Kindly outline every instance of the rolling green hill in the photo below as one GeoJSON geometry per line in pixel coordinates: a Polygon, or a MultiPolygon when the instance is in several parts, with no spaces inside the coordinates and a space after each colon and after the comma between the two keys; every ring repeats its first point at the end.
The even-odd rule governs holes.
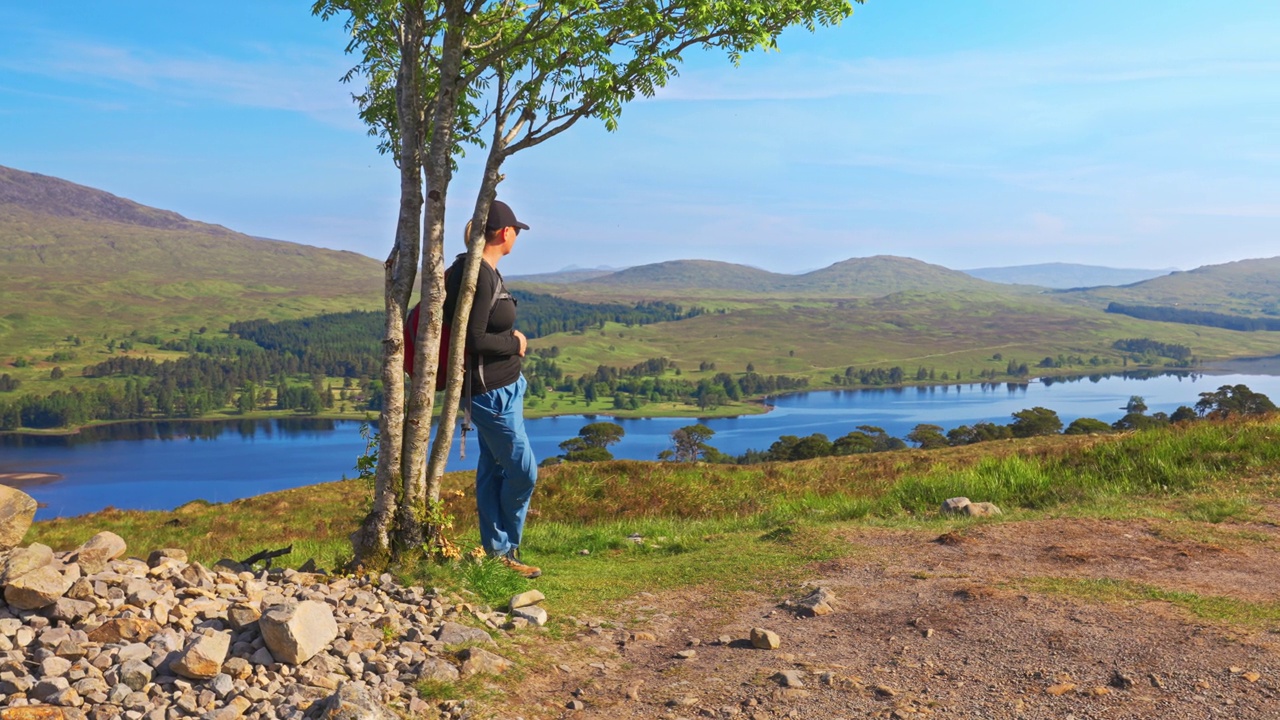
{"type": "Polygon", "coordinates": [[[1065,291],[1055,294],[1060,299],[1103,307],[1112,302],[1178,308],[1252,317],[1280,318],[1280,257],[1251,259],[1216,265],[1205,266],[1186,272],[1178,272],[1123,287],[1065,291]]]}
{"type": "Polygon", "coordinates": [[[597,365],[625,366],[645,358],[666,357],[688,373],[707,363],[715,363],[714,372],[742,373],[749,363],[758,372],[809,376],[817,385],[850,366],[863,369],[901,366],[913,371],[922,366],[966,381],[978,379],[983,371],[1003,372],[1010,360],[1028,364],[1035,374],[1107,372],[1130,367],[1114,342],[1130,338],[1149,338],[1158,342],[1186,346],[1200,360],[1280,355],[1280,332],[1236,332],[1217,328],[1148,321],[1104,312],[1093,307],[1067,305],[1044,296],[1014,296],[991,292],[909,293],[867,299],[794,301],[764,299],[685,320],[634,327],[614,325],[581,333],[561,333],[533,341],[534,348],[558,347],[557,363],[568,373],[593,372],[597,365]],[[1039,368],[1044,359],[1066,358],[1064,365],[1039,368]]]}
{"type": "Polygon", "coordinates": [[[620,293],[628,297],[641,292],[651,297],[693,297],[697,298],[732,297],[854,298],[879,297],[900,292],[1018,292],[1011,288],[971,277],[967,274],[908,258],[881,255],[842,261],[822,269],[799,275],[775,273],[745,265],[705,260],[678,260],[634,267],[560,288],[555,291],[584,296],[620,293]]]}
{"type": "Polygon", "coordinates": [[[1055,262],[1020,266],[977,268],[962,271],[971,276],[998,283],[1033,285],[1046,288],[1065,289],[1126,285],[1143,281],[1178,271],[1170,268],[1161,270],[1117,268],[1079,264],[1055,262]]]}
{"type": "Polygon", "coordinates": [[[96,337],[133,332],[184,332],[204,326],[223,328],[229,320],[300,317],[326,311],[377,308],[380,304],[381,264],[361,255],[251,237],[56,178],[0,167],[0,358],[45,347],[68,336],[96,337]]]}

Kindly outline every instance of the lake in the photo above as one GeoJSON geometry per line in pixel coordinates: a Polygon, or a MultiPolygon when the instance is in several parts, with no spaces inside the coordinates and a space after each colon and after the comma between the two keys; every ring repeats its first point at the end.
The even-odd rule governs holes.
{"type": "MultiPolygon", "coordinates": [[[[0,473],[47,473],[62,476],[58,481],[23,488],[43,505],[37,519],[83,514],[111,506],[130,509],[171,509],[194,499],[222,502],[283,489],[353,477],[355,460],[365,449],[356,421],[286,419],[282,420],[128,423],[92,428],[70,436],[0,435],[0,473]]],[[[1235,365],[1227,374],[1171,374],[1142,379],[1115,375],[1017,384],[965,384],[944,386],[809,392],[772,398],[768,414],[703,420],[716,433],[709,443],[729,455],[767,447],[783,434],[805,436],[819,431],[834,439],[866,424],[882,427],[891,435],[902,438],[918,423],[932,423],[947,429],[983,421],[1008,424],[1014,412],[1039,405],[1056,411],[1065,424],[1084,416],[1111,422],[1119,418],[1130,396],[1143,395],[1150,411],[1172,412],[1180,405],[1194,406],[1201,392],[1210,392],[1225,384],[1243,384],[1280,402],[1280,376],[1242,372],[1255,367],[1235,365]]],[[[669,433],[696,420],[679,418],[619,420],[627,435],[611,451],[619,458],[651,460],[670,446],[669,433]]],[[[529,433],[539,459],[559,454],[558,445],[587,423],[605,419],[592,416],[564,416],[528,420],[529,433]]],[[[468,459],[460,459],[456,440],[449,470],[474,469],[475,438],[468,437],[468,459]]]]}

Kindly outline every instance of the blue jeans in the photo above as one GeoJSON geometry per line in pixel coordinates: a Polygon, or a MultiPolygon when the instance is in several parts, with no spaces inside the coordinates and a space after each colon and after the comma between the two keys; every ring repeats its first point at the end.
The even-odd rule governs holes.
{"type": "Polygon", "coordinates": [[[537,478],[537,463],[525,430],[522,408],[527,381],[522,375],[515,383],[472,397],[472,420],[477,432],[479,455],[476,473],[476,498],[482,547],[492,555],[505,555],[516,550],[520,544],[529,503],[537,478]]]}

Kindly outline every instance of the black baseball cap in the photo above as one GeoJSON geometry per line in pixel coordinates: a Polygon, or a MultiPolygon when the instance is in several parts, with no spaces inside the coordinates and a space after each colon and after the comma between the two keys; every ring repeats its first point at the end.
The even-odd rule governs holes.
{"type": "Polygon", "coordinates": [[[485,229],[490,232],[507,227],[514,227],[525,230],[530,230],[528,225],[518,221],[514,213],[506,203],[495,199],[490,206],[485,229]]]}

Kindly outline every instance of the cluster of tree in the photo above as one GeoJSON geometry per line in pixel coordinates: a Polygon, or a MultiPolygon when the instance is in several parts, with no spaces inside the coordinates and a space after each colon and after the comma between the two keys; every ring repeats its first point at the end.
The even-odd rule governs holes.
{"type": "MultiPolygon", "coordinates": [[[[936,424],[919,424],[902,439],[889,436],[883,428],[865,425],[833,441],[821,432],[805,436],[783,435],[765,451],[750,450],[739,456],[726,455],[708,443],[716,432],[702,423],[679,428],[670,435],[672,446],[658,454],[658,460],[681,462],[697,461],[742,464],[795,461],[822,457],[891,451],[906,448],[908,441],[923,449],[958,446],[1003,439],[1036,437],[1061,433],[1071,435],[1142,429],[1205,418],[1218,419],[1230,417],[1273,413],[1278,410],[1266,395],[1254,392],[1244,385],[1224,386],[1215,391],[1202,393],[1194,409],[1182,405],[1171,415],[1161,412],[1146,415],[1148,408],[1142,396],[1132,396],[1124,408],[1127,415],[1111,424],[1092,418],[1078,418],[1066,427],[1055,411],[1039,406],[1012,413],[1013,422],[1006,425],[984,422],[960,426],[949,431],[936,424]]],[[[586,462],[613,459],[606,448],[622,439],[623,429],[614,423],[594,423],[583,428],[578,436],[560,444],[564,454],[551,462],[574,461],[586,462]]]]}
{"type": "Polygon", "coordinates": [[[698,307],[686,309],[674,304],[656,301],[639,302],[634,305],[611,303],[584,303],[548,295],[516,290],[511,292],[519,304],[519,319],[521,331],[531,338],[541,337],[561,332],[579,332],[595,327],[603,327],[606,321],[633,326],[688,319],[706,313],[705,309],[698,307]]]}
{"type": "Polygon", "coordinates": [[[96,384],[87,388],[74,387],[41,397],[27,396],[8,403],[0,403],[0,430],[27,428],[42,429],[74,426],[97,420],[197,418],[232,406],[244,414],[258,409],[294,410],[314,414],[334,405],[334,393],[324,386],[324,377],[314,375],[310,385],[297,385],[289,382],[282,376],[274,379],[275,389],[250,381],[242,383],[180,384],[174,374],[154,377],[129,377],[121,384],[96,384]]]}
{"type": "Polygon", "coordinates": [[[0,392],[8,392],[15,391],[20,386],[21,381],[16,378],[11,377],[9,374],[0,375],[0,392]]]}
{"type": "Polygon", "coordinates": [[[720,373],[709,379],[692,380],[678,376],[664,378],[661,373],[675,366],[663,357],[646,361],[627,369],[599,365],[596,372],[574,377],[564,376],[551,361],[541,360],[530,364],[525,370],[530,383],[529,395],[545,398],[548,389],[583,397],[588,402],[595,402],[602,398],[613,397],[615,409],[636,409],[649,402],[687,402],[707,410],[748,397],[802,389],[808,386],[808,378],[777,375],[766,376],[751,372],[735,378],[728,373],[720,373]]]}
{"type": "Polygon", "coordinates": [[[1164,357],[1183,362],[1190,362],[1193,358],[1190,346],[1178,344],[1165,343],[1146,338],[1131,338],[1118,340],[1113,343],[1113,348],[1131,354],[1136,359],[1140,359],[1145,356],[1153,356],[1164,357]]]}
{"type": "Polygon", "coordinates": [[[1280,320],[1274,319],[1249,317],[1166,306],[1135,305],[1113,302],[1108,305],[1106,312],[1126,315],[1141,319],[1215,327],[1240,331],[1280,331],[1280,320]]]}
{"type": "MultiPolygon", "coordinates": [[[[836,373],[831,376],[832,384],[838,386],[892,386],[901,385],[910,380],[917,382],[935,382],[960,381],[965,374],[962,369],[937,371],[937,368],[919,366],[913,373],[901,367],[861,369],[851,366],[846,368],[843,374],[836,373]]],[[[1003,376],[1021,378],[1026,377],[1031,372],[1028,364],[1009,359],[1003,375],[997,369],[987,368],[975,373],[971,368],[968,377],[988,380],[1003,376]]],[[[1084,360],[1072,357],[1083,364],[1084,360]]]]}

